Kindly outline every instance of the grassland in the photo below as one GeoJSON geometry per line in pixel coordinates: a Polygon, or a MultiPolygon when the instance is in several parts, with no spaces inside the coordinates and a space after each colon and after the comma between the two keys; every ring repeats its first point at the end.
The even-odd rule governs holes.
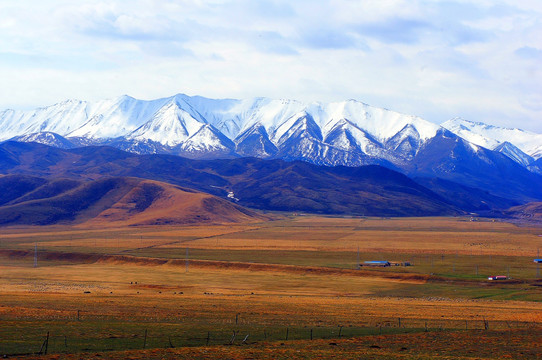
{"type": "Polygon", "coordinates": [[[90,357],[99,354],[99,358],[391,358],[536,358],[542,355],[542,349],[534,339],[542,334],[542,292],[533,260],[542,242],[542,229],[517,226],[503,222],[477,221],[461,218],[364,219],[299,216],[280,220],[251,224],[172,227],[90,228],[34,227],[4,229],[0,236],[0,354],[28,354],[40,351],[49,332],[48,352],[52,358],[90,357]],[[358,255],[360,260],[412,261],[413,267],[357,268],[358,255]],[[487,275],[510,274],[511,281],[488,282],[487,275]],[[35,247],[37,251],[37,268],[33,265],[35,247]]]}

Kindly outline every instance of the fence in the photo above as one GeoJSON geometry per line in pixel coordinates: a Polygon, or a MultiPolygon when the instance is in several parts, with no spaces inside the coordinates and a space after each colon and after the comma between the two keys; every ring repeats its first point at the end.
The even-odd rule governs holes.
{"type": "MultiPolygon", "coordinates": [[[[210,328],[206,330],[200,327],[194,329],[176,324],[168,324],[138,323],[135,328],[124,323],[111,327],[102,328],[93,322],[78,333],[76,324],[72,327],[57,327],[53,330],[45,331],[40,335],[36,333],[28,335],[12,333],[9,339],[3,339],[0,343],[0,355],[13,356],[22,355],[118,351],[140,349],[227,345],[248,345],[261,342],[347,338],[374,335],[382,335],[442,331],[466,331],[507,330],[540,328],[539,323],[523,322],[490,321],[485,319],[475,320],[447,320],[394,318],[396,319],[379,319],[373,323],[359,326],[274,326],[264,327],[256,325],[236,325],[210,328]]],[[[53,323],[49,323],[50,327],[55,327],[53,323]]]]}

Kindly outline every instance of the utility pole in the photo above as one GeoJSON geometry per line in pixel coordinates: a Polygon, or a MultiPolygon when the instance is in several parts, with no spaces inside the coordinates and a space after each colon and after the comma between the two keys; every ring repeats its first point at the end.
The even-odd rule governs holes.
{"type": "Polygon", "coordinates": [[[536,277],[539,278],[540,278],[540,261],[539,263],[538,259],[540,259],[540,248],[537,249],[537,272],[536,277]]]}
{"type": "Polygon", "coordinates": [[[35,244],[34,259],[34,267],[36,268],[38,266],[37,261],[37,241],[35,244]]]}
{"type": "Polygon", "coordinates": [[[360,270],[360,257],[359,250],[359,246],[358,244],[357,253],[357,260],[356,269],[359,270],[360,270]]]}

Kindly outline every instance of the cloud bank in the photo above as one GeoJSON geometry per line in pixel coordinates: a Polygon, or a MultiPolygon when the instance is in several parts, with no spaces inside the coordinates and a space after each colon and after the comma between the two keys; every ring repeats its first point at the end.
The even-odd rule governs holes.
{"type": "Polygon", "coordinates": [[[25,0],[15,1],[8,0],[0,3],[0,108],[30,108],[47,105],[69,98],[94,100],[126,94],[144,99],[168,96],[179,92],[216,98],[231,97],[239,98],[259,96],[292,98],[307,101],[330,101],[354,98],[370,104],[420,116],[437,123],[459,116],[472,120],[542,132],[542,75],[540,69],[542,58],[542,5],[539,1],[483,0],[474,1],[398,0],[374,1],[337,0],[322,1],[234,0],[159,1],[155,0],[108,1],[25,0]]]}

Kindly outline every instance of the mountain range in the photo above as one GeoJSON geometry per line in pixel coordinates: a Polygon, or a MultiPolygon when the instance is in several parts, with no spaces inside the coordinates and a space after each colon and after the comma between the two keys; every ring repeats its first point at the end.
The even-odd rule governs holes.
{"type": "Polygon", "coordinates": [[[131,152],[143,154],[156,153],[167,153],[193,158],[206,158],[252,156],[263,158],[274,158],[303,160],[318,164],[354,166],[370,164],[381,164],[390,167],[404,168],[411,162],[422,146],[444,129],[475,145],[499,152],[527,168],[542,156],[542,135],[516,129],[506,129],[456,118],[448,121],[439,126],[421,118],[371,106],[355,100],[329,103],[305,103],[294,100],[259,98],[241,100],[208,98],[179,94],[171,97],[152,100],[138,100],[125,95],[114,99],[104,100],[93,103],[79,100],[69,100],[46,107],[28,111],[5,110],[0,113],[0,140],[33,141],[64,148],[92,145],[108,145],[131,152]]]}
{"type": "MultiPolygon", "coordinates": [[[[205,165],[219,167],[223,164],[254,166],[248,158],[258,158],[272,161],[256,167],[263,173],[266,166],[282,168],[287,180],[292,168],[277,160],[294,161],[298,176],[308,176],[315,168],[305,168],[295,161],[300,160],[324,167],[317,172],[326,174],[329,182],[336,180],[336,171],[368,165],[379,165],[408,176],[449,207],[443,213],[501,208],[542,199],[542,135],[515,129],[505,129],[456,118],[438,125],[417,117],[375,107],[353,100],[330,103],[305,103],[293,100],[258,98],[241,100],[208,98],[179,94],[171,97],[147,101],[125,96],[93,103],[76,100],[70,100],[43,108],[27,111],[6,110],[0,113],[0,139],[9,148],[14,146],[9,140],[20,142],[36,142],[71,151],[61,155],[49,148],[41,150],[50,155],[33,164],[34,169],[55,172],[49,165],[58,156],[69,158],[92,151],[97,158],[108,152],[103,146],[112,147],[145,157],[154,154],[152,161],[164,164],[173,161],[167,155],[179,155],[186,158],[203,160],[222,159],[205,165]]],[[[106,172],[104,163],[94,160],[102,176],[108,172],[112,176],[141,176],[148,169],[128,153],[118,152],[106,172]],[[127,164],[119,164],[119,158],[139,163],[139,172],[129,171],[127,164]],[[116,165],[125,170],[117,171],[116,165]]],[[[290,209],[286,200],[281,207],[276,197],[264,206],[263,182],[259,184],[250,183],[251,176],[260,176],[258,182],[266,178],[253,169],[244,173],[245,187],[253,192],[240,198],[244,205],[269,209],[290,209]],[[260,198],[251,197],[260,190],[260,198]]],[[[186,175],[181,182],[178,175],[168,177],[168,170],[156,165],[149,178],[224,196],[224,188],[219,194],[186,175]]],[[[311,206],[293,208],[303,210],[346,213],[346,209],[338,210],[331,205],[321,206],[311,202],[311,206]]],[[[209,167],[201,176],[207,181],[218,174],[209,167]]],[[[377,207],[375,214],[407,214],[402,211],[384,211],[377,207]]],[[[10,170],[30,169],[27,160],[10,170]]],[[[362,214],[368,209],[367,204],[359,207],[359,200],[355,213],[362,214]]],[[[232,179],[221,179],[218,183],[233,185],[232,179]]],[[[8,154],[3,164],[18,160],[8,154]]],[[[64,171],[74,171],[72,165],[61,167],[64,171]]],[[[327,186],[322,176],[319,191],[327,186]]],[[[277,188],[277,182],[271,181],[270,191],[277,188]]],[[[316,187],[307,186],[302,188],[315,191],[316,187]]],[[[239,194],[244,188],[238,187],[234,193],[239,194]]],[[[297,193],[295,203],[301,203],[297,193]]],[[[426,207],[421,213],[429,214],[426,207]]],[[[87,167],[94,161],[88,160],[87,167]]]]}
{"type": "Polygon", "coordinates": [[[243,100],[217,100],[200,97],[192,97],[180,94],[172,97],[148,101],[139,100],[126,96],[94,103],[72,100],[30,111],[7,110],[0,113],[0,140],[35,141],[64,148],[86,145],[108,145],[136,153],[167,153],[193,158],[205,158],[251,156],[263,158],[302,159],[318,164],[355,166],[375,163],[392,164],[401,164],[410,159],[425,141],[435,136],[439,127],[420,118],[373,107],[354,100],[334,103],[303,103],[292,100],[277,100],[262,98],[243,100]]]}
{"type": "Polygon", "coordinates": [[[455,118],[444,122],[441,126],[470,142],[488,149],[494,150],[504,154],[513,160],[533,171],[540,172],[540,169],[536,163],[542,156],[542,134],[538,134],[531,132],[515,128],[505,128],[467,120],[459,118],[455,118]]]}
{"type": "MultiPolygon", "coordinates": [[[[261,210],[307,212],[313,213],[388,216],[405,216],[456,215],[465,212],[445,197],[437,194],[401,173],[376,165],[357,167],[333,167],[321,166],[299,161],[265,160],[254,158],[245,158],[210,160],[198,160],[163,154],[139,155],[104,146],[93,146],[71,149],[61,149],[35,143],[22,143],[10,141],[0,144],[0,172],[12,176],[29,176],[42,179],[69,179],[80,182],[90,182],[111,178],[133,178],[146,179],[217,196],[243,206],[261,210]]],[[[12,188],[2,187],[0,181],[0,193],[17,194],[12,188]]],[[[487,201],[493,201],[493,197],[488,197],[487,201]]]]}

